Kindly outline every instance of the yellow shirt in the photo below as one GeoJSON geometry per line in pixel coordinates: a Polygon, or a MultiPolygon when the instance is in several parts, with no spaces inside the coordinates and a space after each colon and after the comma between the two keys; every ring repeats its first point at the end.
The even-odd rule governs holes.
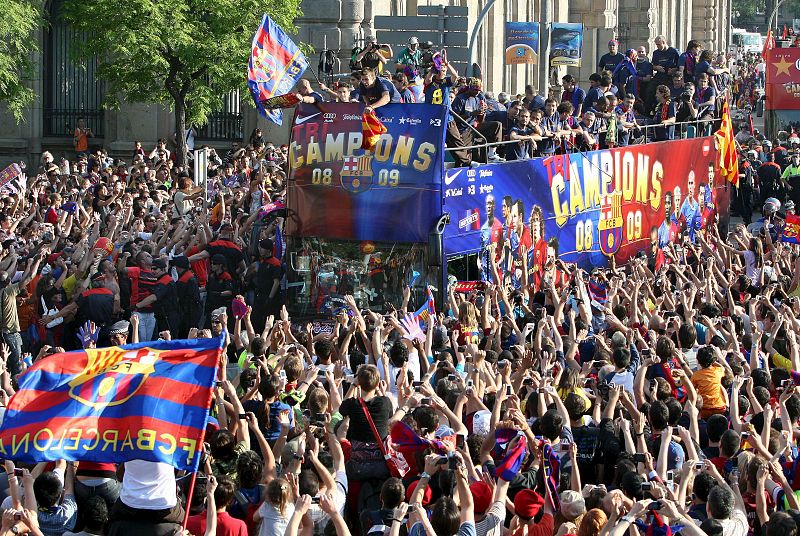
{"type": "Polygon", "coordinates": [[[66,300],[69,301],[71,300],[74,293],[75,288],[77,284],[77,279],[74,274],[65,278],[62,283],[62,287],[66,294],[66,300]]]}

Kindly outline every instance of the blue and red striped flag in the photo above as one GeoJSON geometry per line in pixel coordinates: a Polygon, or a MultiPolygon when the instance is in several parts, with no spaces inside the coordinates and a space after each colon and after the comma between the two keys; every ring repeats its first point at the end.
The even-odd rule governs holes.
{"type": "Polygon", "coordinates": [[[266,109],[265,103],[268,99],[289,93],[308,67],[308,60],[297,46],[269,16],[265,14],[252,42],[251,54],[248,67],[248,85],[259,113],[277,124],[282,124],[282,111],[278,109],[266,109]]]}
{"type": "Polygon", "coordinates": [[[496,440],[498,445],[505,450],[505,454],[495,468],[495,476],[510,483],[519,472],[525,459],[527,450],[527,439],[525,435],[514,431],[514,435],[510,439],[503,433],[503,429],[496,431],[496,440]],[[506,448],[515,437],[519,438],[512,447],[506,448]]]}
{"type": "Polygon", "coordinates": [[[19,389],[10,400],[0,430],[0,457],[25,463],[34,463],[59,460],[119,463],[135,459],[167,463],[179,469],[195,471],[198,467],[219,358],[224,345],[224,337],[209,339],[155,341],[117,347],[92,349],[51,355],[34,363],[19,379],[19,389]]]}
{"type": "Polygon", "coordinates": [[[558,489],[560,478],[560,465],[561,461],[553,446],[547,441],[543,448],[543,453],[544,483],[549,489],[549,495],[552,507],[557,510],[560,509],[560,498],[558,493],[558,489]]]}
{"type": "Polygon", "coordinates": [[[427,299],[425,303],[414,313],[413,317],[419,320],[421,324],[428,324],[428,321],[431,316],[435,316],[436,313],[435,308],[434,298],[430,286],[427,289],[427,299]]]}

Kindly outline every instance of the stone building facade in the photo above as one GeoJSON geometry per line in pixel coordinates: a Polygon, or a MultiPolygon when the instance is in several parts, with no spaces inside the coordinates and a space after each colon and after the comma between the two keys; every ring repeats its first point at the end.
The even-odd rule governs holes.
{"type": "MultiPolygon", "coordinates": [[[[542,87],[536,66],[504,66],[504,21],[540,20],[546,1],[554,22],[580,22],[584,24],[583,64],[572,73],[584,82],[592,72],[610,37],[619,37],[622,50],[644,44],[652,51],[654,38],[660,34],[666,35],[670,43],[682,50],[689,38],[700,39],[709,49],[724,50],[728,42],[730,0],[495,0],[477,35],[474,58],[481,67],[486,88],[493,91],[522,92],[527,84],[542,87]]],[[[42,32],[38,76],[31,83],[39,97],[29,110],[23,123],[19,124],[4,110],[0,110],[0,165],[16,159],[35,163],[43,150],[50,150],[57,155],[72,153],[70,130],[79,115],[88,116],[89,125],[99,134],[92,143],[108,148],[113,155],[128,159],[137,140],[152,149],[157,139],[172,134],[174,122],[171,112],[159,106],[123,103],[119,110],[102,110],[97,101],[102,95],[102,83],[70,69],[70,60],[62,49],[70,36],[70,29],[56,24],[42,32]],[[82,85],[85,96],[62,95],[82,85]]],[[[305,16],[296,22],[299,29],[297,39],[314,46],[318,54],[324,47],[339,52],[341,70],[345,72],[352,47],[375,33],[376,17],[415,16],[421,7],[452,6],[466,8],[467,28],[471,32],[481,11],[491,0],[304,0],[302,6],[305,16]]],[[[216,114],[209,125],[201,129],[198,142],[225,148],[235,139],[247,138],[254,127],[260,126],[267,138],[282,142],[288,139],[288,125],[278,127],[261,119],[250,104],[232,94],[227,100],[226,109],[216,114]]],[[[46,9],[57,9],[59,0],[47,0],[46,9]]],[[[316,69],[319,55],[309,57],[312,68],[316,69]]],[[[553,82],[566,71],[549,73],[553,82]]]]}

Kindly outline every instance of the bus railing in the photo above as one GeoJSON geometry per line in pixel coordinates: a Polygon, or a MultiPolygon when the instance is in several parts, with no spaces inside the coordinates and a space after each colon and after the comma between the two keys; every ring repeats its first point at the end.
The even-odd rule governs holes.
{"type": "MultiPolygon", "coordinates": [[[[638,125],[638,128],[632,130],[641,132],[634,141],[629,142],[628,145],[639,145],[646,144],[655,140],[648,139],[648,129],[675,127],[677,131],[679,126],[682,134],[688,133],[683,127],[693,126],[699,130],[701,126],[709,124],[712,126],[710,134],[715,130],[713,124],[722,121],[718,118],[707,118],[681,122],[677,122],[665,125],[661,124],[638,125]]],[[[465,150],[482,149],[490,147],[514,144],[520,142],[517,140],[505,140],[496,142],[489,142],[460,147],[446,147],[444,151],[456,151],[465,150]]],[[[478,131],[458,115],[451,112],[453,116],[462,121],[482,139],[486,139],[478,131]]],[[[599,134],[608,132],[608,129],[601,129],[596,132],[599,134]]],[[[684,136],[677,136],[673,139],[684,139],[684,136]]],[[[698,137],[696,134],[690,137],[698,137]]]]}

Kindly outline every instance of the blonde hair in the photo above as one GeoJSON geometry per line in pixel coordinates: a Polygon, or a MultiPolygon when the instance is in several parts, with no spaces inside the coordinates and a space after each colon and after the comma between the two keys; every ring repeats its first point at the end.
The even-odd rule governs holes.
{"type": "Polygon", "coordinates": [[[285,517],[286,507],[290,500],[290,486],[287,480],[283,478],[275,478],[267,484],[266,497],[270,504],[278,510],[279,514],[283,517],[285,517]]]}
{"type": "Polygon", "coordinates": [[[473,303],[464,301],[459,306],[458,320],[462,327],[477,327],[478,323],[478,316],[477,309],[473,303]]]}

